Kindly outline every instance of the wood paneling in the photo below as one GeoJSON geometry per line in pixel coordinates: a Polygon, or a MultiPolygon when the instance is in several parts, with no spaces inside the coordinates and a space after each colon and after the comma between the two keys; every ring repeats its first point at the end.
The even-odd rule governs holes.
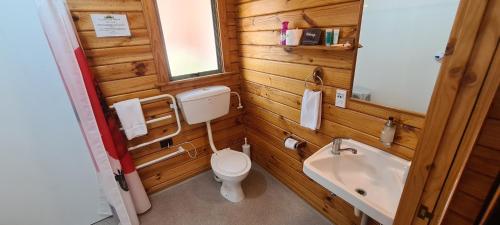
{"type": "MultiPolygon", "coordinates": [[[[406,159],[412,159],[416,147],[423,128],[424,116],[358,101],[348,101],[346,109],[335,107],[334,102],[337,88],[350,91],[352,86],[356,49],[344,51],[328,51],[310,48],[298,48],[286,49],[277,45],[282,21],[290,21],[290,27],[306,28],[313,27],[341,27],[340,42],[348,40],[356,44],[362,1],[347,0],[296,1],[294,0],[261,0],[257,1],[239,1],[238,26],[239,36],[243,99],[246,105],[245,122],[248,136],[254,146],[253,156],[255,160],[324,215],[337,224],[358,224],[360,219],[352,216],[352,206],[344,202],[337,204],[327,204],[325,198],[329,192],[302,174],[302,161],[328,143],[335,137],[349,137],[379,148],[406,159]],[[323,110],[321,127],[317,132],[300,127],[300,112],[302,97],[305,87],[305,80],[310,78],[313,71],[317,66],[321,66],[324,74],[323,101],[323,110]],[[379,135],[388,116],[393,116],[399,122],[394,145],[386,149],[379,141],[379,135]],[[291,133],[307,142],[307,147],[299,152],[292,152],[282,148],[282,139],[291,133]]],[[[318,85],[308,82],[306,87],[319,89],[318,85]]]]}
{"type": "Polygon", "coordinates": [[[295,63],[331,67],[342,69],[351,69],[353,64],[353,52],[345,51],[331,52],[333,51],[325,51],[310,49],[295,49],[291,52],[287,51],[282,47],[278,46],[247,45],[242,45],[240,51],[241,56],[249,58],[253,58],[295,63]]]}
{"type": "MultiPolygon", "coordinates": [[[[94,29],[90,15],[91,12],[87,12],[73,11],[71,12],[73,19],[74,23],[78,31],[93,31],[94,29]]],[[[145,29],[146,27],[144,17],[142,12],[128,12],[114,11],[111,11],[107,12],[98,12],[101,13],[109,13],[126,14],[130,29],[145,29]]],[[[68,5],[72,5],[73,3],[72,2],[68,5]]]]}
{"type": "Polygon", "coordinates": [[[92,72],[95,78],[100,82],[110,81],[124,79],[128,78],[139,77],[147,75],[156,74],[156,70],[154,62],[151,60],[146,61],[139,61],[127,63],[111,64],[112,65],[98,66],[92,67],[92,72]]]}
{"type": "MultiPolygon", "coordinates": [[[[147,21],[156,15],[146,14],[142,0],[68,0],[69,5],[78,36],[85,51],[92,71],[106,100],[109,105],[119,101],[134,98],[143,98],[166,93],[174,95],[180,92],[199,87],[211,85],[225,85],[236,91],[240,90],[240,77],[239,73],[233,73],[167,84],[162,83],[161,91],[158,85],[159,75],[165,70],[157,62],[164,59],[153,53],[152,46],[163,40],[152,39],[151,28],[147,26],[147,21]],[[90,17],[90,13],[111,13],[126,14],[131,30],[131,37],[96,38],[90,17]]],[[[139,174],[148,193],[156,192],[206,170],[210,168],[210,158],[211,152],[208,142],[205,124],[189,125],[182,120],[182,130],[181,134],[173,138],[174,144],[180,144],[187,141],[193,142],[198,151],[198,156],[192,160],[186,153],[139,170],[139,174]]],[[[230,147],[239,151],[244,134],[242,119],[243,111],[236,109],[236,98],[231,97],[231,110],[228,115],[213,121],[213,128],[215,142],[218,148],[230,147]]],[[[232,0],[221,1],[226,6],[218,8],[224,16],[224,23],[221,28],[225,31],[223,35],[227,40],[227,46],[223,46],[225,54],[234,56],[227,62],[228,68],[237,72],[239,68],[238,44],[236,30],[235,6],[232,0]]],[[[157,138],[173,132],[177,129],[174,118],[148,125],[148,135],[134,139],[128,144],[133,145],[157,138]]],[[[161,149],[159,142],[131,152],[135,162],[139,164],[162,156],[177,150],[173,148],[161,149]]],[[[172,111],[168,106],[168,100],[142,105],[146,120],[166,115],[174,115],[172,111]]],[[[185,149],[190,149],[191,145],[185,145],[185,149]]]]}
{"type": "Polygon", "coordinates": [[[312,0],[308,1],[298,0],[263,0],[259,1],[255,1],[239,5],[239,17],[245,17],[283,12],[285,11],[289,11],[314,7],[321,6],[335,5],[335,4],[352,1],[353,0],[312,0]]]}
{"type": "Polygon", "coordinates": [[[100,38],[96,37],[95,31],[84,31],[79,33],[80,40],[84,46],[88,49],[106,48],[117,47],[129,46],[142,45],[149,45],[150,43],[147,30],[145,29],[138,29],[134,30],[131,30],[131,37],[116,37],[100,38]]]}
{"type": "Polygon", "coordinates": [[[453,196],[448,209],[443,220],[443,225],[453,225],[453,221],[460,219],[464,220],[471,224],[480,219],[479,216],[484,203],[488,203],[487,195],[493,190],[499,187],[493,187],[495,180],[500,173],[500,120],[494,117],[500,110],[496,105],[500,98],[499,94],[500,90],[497,90],[497,94],[488,113],[488,117],[482,126],[478,141],[474,147],[458,183],[457,188],[453,196]]]}
{"type": "MultiPolygon", "coordinates": [[[[242,68],[250,69],[254,71],[275,75],[283,77],[296,79],[302,81],[314,70],[316,66],[300,64],[282,62],[267,60],[251,58],[241,58],[241,64],[242,68]]],[[[322,70],[324,76],[323,81],[325,85],[330,86],[347,89],[351,87],[352,74],[350,70],[346,69],[340,69],[329,67],[323,67],[322,70]]]]}
{"type": "Polygon", "coordinates": [[[140,0],[70,0],[68,6],[71,11],[89,11],[93,12],[108,11],[142,11],[142,5],[140,0]]]}
{"type": "MultiPolygon", "coordinates": [[[[358,23],[360,10],[359,1],[353,1],[353,2],[341,4],[334,4],[322,7],[308,8],[300,10],[292,11],[261,16],[258,14],[247,14],[252,16],[245,18],[240,18],[239,23],[239,29],[242,31],[252,31],[273,30],[277,30],[281,29],[281,21],[290,21],[289,27],[294,28],[326,27],[333,26],[337,27],[350,26],[355,27],[358,23]],[[315,24],[310,24],[312,22],[315,24]]],[[[256,1],[256,3],[261,3],[264,1],[256,1]]],[[[309,3],[313,1],[308,1],[305,3],[309,3]]]]}

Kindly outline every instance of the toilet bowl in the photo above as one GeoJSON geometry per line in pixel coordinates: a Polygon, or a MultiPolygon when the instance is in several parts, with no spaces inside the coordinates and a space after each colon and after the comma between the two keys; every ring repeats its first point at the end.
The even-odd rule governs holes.
{"type": "Polygon", "coordinates": [[[220,189],[220,192],[223,197],[232,202],[238,202],[244,199],[245,195],[244,194],[241,186],[241,182],[246,178],[250,170],[251,166],[251,160],[246,154],[226,148],[227,149],[220,150],[212,154],[211,159],[211,166],[214,173],[218,178],[222,180],[222,185],[220,189]]]}
{"type": "MultiPolygon", "coordinates": [[[[245,196],[241,187],[241,183],[247,176],[251,167],[251,162],[249,156],[241,152],[235,151],[228,148],[221,150],[217,149],[214,142],[212,132],[210,121],[221,117],[229,113],[230,101],[230,91],[229,87],[223,86],[209,86],[180,93],[176,95],[183,117],[188,124],[206,123],[207,131],[210,147],[213,152],[211,159],[211,166],[216,177],[223,182],[220,191],[223,197],[232,202],[238,202],[244,199],[245,196]]],[[[238,109],[242,108],[240,100],[238,109]]]]}

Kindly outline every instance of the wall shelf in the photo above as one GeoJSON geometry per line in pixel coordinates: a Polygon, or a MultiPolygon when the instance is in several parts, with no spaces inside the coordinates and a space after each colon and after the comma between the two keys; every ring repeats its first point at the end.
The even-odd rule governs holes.
{"type": "Polygon", "coordinates": [[[292,46],[288,46],[278,45],[278,46],[283,48],[285,51],[289,52],[294,50],[295,49],[313,50],[332,51],[346,51],[353,50],[354,48],[352,45],[347,47],[341,46],[333,46],[313,45],[304,45],[292,46]]]}

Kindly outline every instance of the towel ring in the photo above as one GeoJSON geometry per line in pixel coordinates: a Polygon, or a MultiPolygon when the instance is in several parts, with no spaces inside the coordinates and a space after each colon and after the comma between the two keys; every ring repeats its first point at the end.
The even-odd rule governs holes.
{"type": "MultiPolygon", "coordinates": [[[[312,76],[314,82],[316,85],[321,84],[321,89],[319,90],[323,91],[324,87],[324,84],[322,78],[322,71],[321,67],[316,67],[311,75],[311,78],[312,76]]],[[[307,90],[307,82],[308,76],[306,76],[304,80],[304,86],[307,90]]]]}

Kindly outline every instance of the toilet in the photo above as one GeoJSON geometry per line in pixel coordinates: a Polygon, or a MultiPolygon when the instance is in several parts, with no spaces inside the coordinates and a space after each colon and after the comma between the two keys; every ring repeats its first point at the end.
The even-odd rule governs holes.
{"type": "Polygon", "coordinates": [[[188,125],[206,122],[208,136],[210,145],[213,152],[211,156],[211,166],[214,173],[222,182],[220,192],[223,197],[232,202],[238,202],[244,199],[245,196],[240,183],[246,178],[251,168],[251,159],[244,153],[227,148],[220,150],[216,148],[213,140],[210,121],[225,115],[229,112],[230,100],[231,91],[229,87],[223,86],[209,86],[188,91],[177,94],[176,97],[183,116],[188,125]]]}

